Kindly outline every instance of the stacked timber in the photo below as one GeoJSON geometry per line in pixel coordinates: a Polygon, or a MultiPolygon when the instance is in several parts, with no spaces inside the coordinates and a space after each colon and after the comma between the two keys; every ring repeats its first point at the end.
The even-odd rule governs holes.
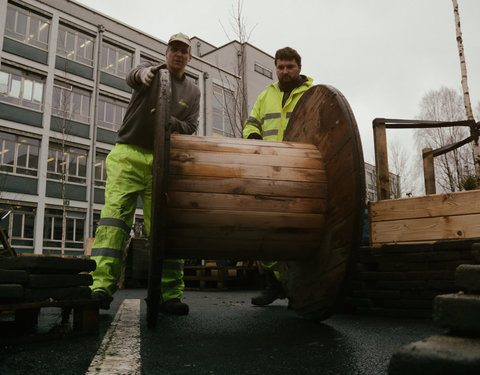
{"type": "Polygon", "coordinates": [[[66,258],[55,256],[45,256],[30,256],[0,257],[0,305],[5,304],[31,302],[39,302],[53,300],[66,300],[85,299],[90,297],[90,288],[87,286],[92,284],[92,276],[87,273],[94,270],[96,266],[95,261],[82,258],[66,258]]]}
{"type": "Polygon", "coordinates": [[[444,240],[480,238],[480,190],[475,190],[408,198],[383,200],[375,202],[369,202],[370,244],[376,246],[392,243],[400,244],[411,243],[426,243],[444,240]]]}
{"type": "Polygon", "coordinates": [[[352,308],[359,313],[370,315],[427,318],[431,318],[434,298],[439,294],[454,293],[456,289],[455,280],[455,271],[458,266],[464,264],[480,264],[480,250],[477,246],[478,240],[451,240],[432,243],[386,245],[375,247],[361,247],[355,256],[356,270],[350,291],[345,301],[346,306],[352,308]]]}

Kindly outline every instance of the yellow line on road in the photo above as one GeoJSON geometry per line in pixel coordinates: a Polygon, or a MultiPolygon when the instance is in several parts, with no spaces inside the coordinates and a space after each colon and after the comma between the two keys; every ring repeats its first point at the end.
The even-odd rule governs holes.
{"type": "Polygon", "coordinates": [[[105,335],[100,348],[91,363],[86,375],[100,374],[103,375],[141,375],[140,340],[140,299],[125,299],[119,308],[113,322],[105,335]]]}

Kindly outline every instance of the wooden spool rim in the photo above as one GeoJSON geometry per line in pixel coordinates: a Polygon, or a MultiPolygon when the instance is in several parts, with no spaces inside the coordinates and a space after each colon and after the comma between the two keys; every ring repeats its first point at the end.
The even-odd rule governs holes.
{"type": "Polygon", "coordinates": [[[302,96],[293,112],[283,141],[311,143],[317,147],[325,160],[328,185],[328,204],[322,242],[316,254],[307,262],[303,261],[285,262],[281,268],[291,307],[300,314],[314,319],[325,319],[332,313],[346,278],[350,273],[351,263],[350,253],[360,246],[363,226],[365,203],[365,176],[362,146],[356,122],[352,111],[345,97],[334,87],[326,85],[315,85],[302,96]]]}

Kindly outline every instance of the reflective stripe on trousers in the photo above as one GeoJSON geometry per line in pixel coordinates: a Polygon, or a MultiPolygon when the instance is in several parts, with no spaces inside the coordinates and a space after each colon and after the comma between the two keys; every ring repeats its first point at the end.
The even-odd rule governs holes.
{"type": "MultiPolygon", "coordinates": [[[[107,157],[106,164],[108,177],[105,192],[105,204],[102,210],[100,222],[95,234],[95,240],[92,247],[92,258],[97,264],[96,270],[92,272],[93,280],[92,290],[102,289],[111,295],[117,290],[125,244],[131,228],[139,195],[142,199],[143,205],[145,227],[148,235],[150,231],[150,221],[152,189],[152,172],[153,154],[147,150],[136,146],[122,144],[117,144],[107,157]]],[[[183,276],[183,260],[179,259],[164,260],[162,272],[162,301],[181,297],[184,289],[183,276]]]]}
{"type": "Polygon", "coordinates": [[[261,263],[265,266],[264,267],[274,272],[275,277],[276,277],[278,281],[280,277],[279,270],[279,266],[277,261],[264,261],[261,263]]]}

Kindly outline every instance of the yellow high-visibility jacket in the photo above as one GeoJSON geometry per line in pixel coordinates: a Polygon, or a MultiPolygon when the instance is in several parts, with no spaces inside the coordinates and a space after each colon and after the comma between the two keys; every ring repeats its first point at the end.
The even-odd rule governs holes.
{"type": "Polygon", "coordinates": [[[278,81],[270,85],[259,95],[249,116],[244,125],[243,134],[243,138],[247,138],[250,134],[255,133],[259,134],[264,140],[277,141],[282,141],[285,129],[286,129],[291,114],[301,96],[312,86],[313,78],[307,77],[307,81],[292,91],[284,106],[282,107],[283,92],[278,88],[278,81]]]}

